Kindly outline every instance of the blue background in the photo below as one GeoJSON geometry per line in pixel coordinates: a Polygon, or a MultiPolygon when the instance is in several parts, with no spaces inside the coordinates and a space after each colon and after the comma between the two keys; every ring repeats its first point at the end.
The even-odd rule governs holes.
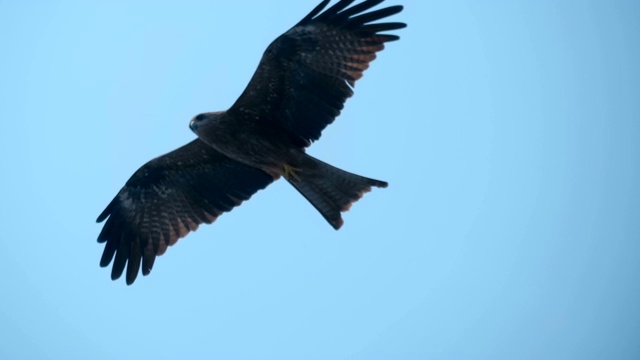
{"type": "Polygon", "coordinates": [[[0,189],[0,359],[199,359],[640,359],[640,66],[640,1],[387,1],[407,7],[392,20],[407,22],[401,41],[388,45],[359,83],[343,114],[310,149],[310,154],[349,171],[389,181],[390,188],[369,193],[345,215],[345,226],[336,233],[287,182],[277,182],[232,212],[183,239],[156,262],[153,273],[130,286],[109,280],[109,271],[97,266],[103,247],[95,242],[101,228],[94,220],[138,166],[193,139],[187,123],[197,113],[228,108],[244,88],[268,43],[310,11],[317,1],[116,1],[0,1],[0,139],[2,182],[0,189]]]}

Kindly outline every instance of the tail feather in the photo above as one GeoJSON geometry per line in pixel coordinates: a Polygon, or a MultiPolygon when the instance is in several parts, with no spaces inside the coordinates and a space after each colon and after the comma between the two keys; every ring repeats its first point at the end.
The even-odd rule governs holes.
{"type": "Polygon", "coordinates": [[[365,193],[370,191],[373,186],[383,188],[389,186],[386,182],[368,178],[353,174],[332,166],[304,153],[300,163],[296,164],[297,170],[294,176],[288,177],[287,181],[307,199],[336,230],[344,224],[340,213],[349,210],[352,204],[361,198],[365,193]]]}

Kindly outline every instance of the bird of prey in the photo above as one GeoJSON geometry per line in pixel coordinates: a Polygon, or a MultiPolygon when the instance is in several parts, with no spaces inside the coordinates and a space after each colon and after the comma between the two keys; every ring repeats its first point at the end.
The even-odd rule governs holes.
{"type": "Polygon", "coordinates": [[[189,122],[190,129],[198,136],[195,140],[173,151],[151,160],[136,171],[98,217],[97,222],[107,221],[98,237],[98,243],[106,243],[99,265],[106,268],[113,260],[111,278],[116,281],[126,271],[126,284],[134,283],[141,267],[143,276],[150,274],[156,258],[202,223],[209,224],[282,176],[314,206],[333,228],[338,229],[343,225],[341,214],[373,187],[386,187],[388,183],[353,174],[327,164],[306,154],[305,149],[320,138],[322,130],[339,115],[347,98],[352,96],[355,83],[388,42],[398,40],[399,36],[382,32],[404,28],[406,24],[399,22],[375,22],[400,12],[404,8],[399,5],[368,11],[385,0],[366,0],[351,6],[356,0],[342,0],[323,11],[331,0],[324,0],[299,22],[269,45],[246,89],[228,110],[198,114],[189,122]]]}

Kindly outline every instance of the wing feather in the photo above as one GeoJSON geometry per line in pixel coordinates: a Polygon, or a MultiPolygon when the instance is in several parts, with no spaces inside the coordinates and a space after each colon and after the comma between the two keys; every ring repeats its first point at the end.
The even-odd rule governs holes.
{"type": "Polygon", "coordinates": [[[303,147],[320,138],[322,130],[340,114],[346,100],[353,95],[353,86],[376,57],[376,53],[384,49],[384,43],[400,39],[397,35],[381,34],[381,32],[402,29],[407,25],[401,22],[373,23],[402,11],[403,6],[392,6],[368,12],[372,8],[385,0],[367,0],[353,6],[354,0],[342,0],[322,12],[329,1],[324,1],[292,28],[272,42],[265,51],[258,67],[246,89],[227,113],[242,113],[244,121],[268,121],[286,133],[295,145],[303,147]],[[245,116],[251,112],[253,116],[245,116]]]}
{"type": "MultiPolygon", "coordinates": [[[[331,0],[323,0],[320,4],[315,7],[312,11],[301,20],[299,24],[302,23],[309,21],[324,9],[326,6],[330,1],[331,0]]],[[[354,0],[350,0],[348,1],[352,1],[354,0]]]]}
{"type": "Polygon", "coordinates": [[[98,242],[106,243],[100,263],[103,268],[113,262],[111,276],[114,280],[119,278],[126,272],[126,284],[133,284],[142,266],[142,275],[148,275],[153,267],[156,257],[163,254],[167,248],[192,231],[196,230],[200,224],[213,222],[219,216],[248,199],[257,191],[264,188],[274,180],[270,175],[260,170],[235,161],[223,155],[197,139],[174,151],[150,161],[135,172],[125,185],[100,215],[96,221],[107,221],[98,237],[98,242]]]}
{"type": "MultiPolygon", "coordinates": [[[[395,5],[397,6],[392,6],[356,16],[351,17],[348,22],[347,27],[351,29],[357,29],[370,22],[379,20],[396,14],[402,11],[403,7],[399,5],[395,5]]],[[[355,13],[348,15],[350,16],[355,15],[355,13]]]]}
{"type": "MultiPolygon", "coordinates": [[[[337,3],[318,16],[317,15],[316,20],[322,21],[326,21],[326,20],[331,18],[337,16],[339,12],[340,12],[353,3],[356,0],[342,0],[337,3]]],[[[366,1],[365,3],[366,3],[370,1],[366,1]]],[[[378,1],[380,0],[376,0],[374,1],[378,1]]]]}

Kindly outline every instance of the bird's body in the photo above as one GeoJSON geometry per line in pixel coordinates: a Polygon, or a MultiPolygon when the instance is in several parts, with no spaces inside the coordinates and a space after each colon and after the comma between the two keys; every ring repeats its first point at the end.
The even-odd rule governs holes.
{"type": "Polygon", "coordinates": [[[401,5],[366,12],[385,0],[367,0],[349,7],[356,0],[341,0],[323,12],[330,0],[324,0],[292,28],[272,42],[266,50],[254,75],[243,93],[228,110],[199,114],[191,120],[190,127],[199,138],[171,152],[150,161],[137,170],[98,218],[98,222],[107,220],[97,240],[106,244],[100,264],[107,267],[113,259],[112,279],[118,279],[126,269],[127,285],[134,282],[140,269],[145,276],[151,271],[156,257],[203,223],[209,224],[282,176],[310,202],[336,230],[343,225],[341,214],[373,187],[386,187],[387,183],[343,171],[306,154],[306,148],[321,136],[321,131],[340,114],[345,102],[353,93],[352,88],[386,42],[397,40],[398,36],[378,33],[405,27],[403,23],[371,23],[402,11],[401,5]]]}
{"type": "Polygon", "coordinates": [[[207,118],[206,124],[197,127],[193,121],[191,127],[198,135],[200,140],[227,156],[235,160],[263,170],[276,178],[282,174],[283,164],[294,162],[303,150],[293,145],[284,133],[273,127],[268,120],[264,119],[248,110],[239,110],[236,117],[231,117],[225,112],[217,112],[201,114],[199,116],[207,118]],[[242,124],[242,131],[237,131],[238,124],[242,124]]]}

